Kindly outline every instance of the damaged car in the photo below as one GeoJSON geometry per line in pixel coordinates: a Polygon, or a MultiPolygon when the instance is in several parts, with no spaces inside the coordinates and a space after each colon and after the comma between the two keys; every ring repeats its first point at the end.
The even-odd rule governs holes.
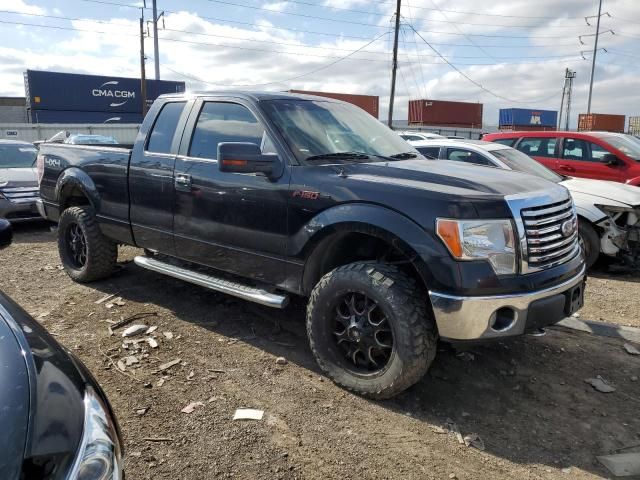
{"type": "Polygon", "coordinates": [[[579,240],[584,251],[587,267],[592,267],[601,255],[620,260],[630,268],[640,268],[640,188],[616,182],[564,176],[556,173],[520,151],[502,144],[482,141],[441,139],[440,140],[410,141],[410,144],[429,159],[450,160],[483,166],[518,171],[538,176],[562,185],[569,190],[573,198],[579,221],[579,240]]]}

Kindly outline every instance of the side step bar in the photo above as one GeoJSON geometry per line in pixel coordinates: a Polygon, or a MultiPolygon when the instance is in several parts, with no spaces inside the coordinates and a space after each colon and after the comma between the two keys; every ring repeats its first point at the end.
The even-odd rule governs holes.
{"type": "Polygon", "coordinates": [[[213,290],[270,307],[284,309],[288,303],[288,297],[283,295],[274,294],[258,288],[245,285],[198,272],[170,264],[145,256],[136,256],[133,261],[139,266],[160,273],[191,283],[213,290]]]}

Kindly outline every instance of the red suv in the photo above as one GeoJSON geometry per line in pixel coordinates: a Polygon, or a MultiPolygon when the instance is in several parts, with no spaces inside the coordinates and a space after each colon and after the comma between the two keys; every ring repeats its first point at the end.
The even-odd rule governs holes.
{"type": "Polygon", "coordinates": [[[605,132],[532,131],[528,132],[517,132],[492,133],[484,136],[483,140],[504,144],[515,148],[532,157],[549,168],[563,175],[621,182],[636,186],[640,186],[640,140],[630,135],[605,132]]]}

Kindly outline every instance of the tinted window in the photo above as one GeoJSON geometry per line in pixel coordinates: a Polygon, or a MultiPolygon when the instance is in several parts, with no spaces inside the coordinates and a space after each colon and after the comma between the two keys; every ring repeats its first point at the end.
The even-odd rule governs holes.
{"type": "Polygon", "coordinates": [[[521,152],[512,148],[507,149],[492,150],[491,153],[513,170],[531,174],[558,183],[563,180],[563,177],[557,174],[532,158],[521,152]]]}
{"type": "Polygon", "coordinates": [[[555,158],[555,151],[557,140],[556,138],[523,138],[519,144],[517,149],[526,154],[532,156],[555,158]]]}
{"type": "Polygon", "coordinates": [[[172,102],[164,105],[158,116],[150,134],[146,151],[154,153],[170,153],[173,139],[176,132],[177,125],[186,102],[172,102]]]}
{"type": "MultiPolygon", "coordinates": [[[[245,142],[254,143],[262,147],[263,153],[273,153],[265,151],[265,144],[269,143],[263,128],[253,114],[246,108],[240,104],[217,102],[205,102],[199,115],[193,135],[189,151],[189,155],[194,157],[212,159],[217,159],[217,148],[219,143],[226,142],[245,142]]],[[[273,150],[273,146],[266,149],[273,150]]]]}
{"type": "Polygon", "coordinates": [[[29,168],[33,166],[37,155],[37,150],[35,147],[27,145],[4,145],[0,144],[0,169],[7,168],[29,168]]]}
{"type": "Polygon", "coordinates": [[[404,140],[411,141],[417,141],[424,140],[422,137],[414,135],[401,135],[401,136],[404,140]]]}
{"type": "Polygon", "coordinates": [[[438,147],[416,147],[416,149],[426,157],[430,159],[437,159],[439,158],[439,154],[440,148],[438,147]]]}
{"type": "Polygon", "coordinates": [[[563,145],[563,153],[562,158],[566,160],[596,162],[600,162],[603,156],[608,153],[604,148],[585,140],[578,139],[566,138],[563,145]]]}
{"type": "Polygon", "coordinates": [[[447,149],[447,159],[455,161],[459,161],[478,165],[491,166],[495,166],[492,162],[482,155],[472,151],[462,149],[452,148],[447,149]]]}
{"type": "Polygon", "coordinates": [[[495,143],[496,143],[508,146],[513,146],[513,145],[517,139],[513,138],[509,138],[505,139],[497,139],[492,141],[495,143]]]}

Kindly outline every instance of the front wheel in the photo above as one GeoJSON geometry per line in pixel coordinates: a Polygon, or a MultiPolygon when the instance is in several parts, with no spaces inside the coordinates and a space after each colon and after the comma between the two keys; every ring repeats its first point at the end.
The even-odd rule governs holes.
{"type": "Polygon", "coordinates": [[[117,259],[117,245],[102,234],[96,221],[93,209],[87,206],[67,208],[61,215],[58,226],[58,247],[61,261],[66,272],[73,280],[82,283],[98,280],[109,276],[114,270],[117,259]]]}
{"type": "Polygon", "coordinates": [[[594,265],[598,258],[600,253],[600,239],[597,232],[591,224],[583,219],[579,219],[579,242],[585,256],[585,261],[587,269],[591,268],[594,265]]]}
{"type": "Polygon", "coordinates": [[[377,399],[390,398],[416,383],[427,371],[435,356],[437,343],[435,323],[424,296],[413,279],[394,266],[381,263],[358,262],[339,267],[325,275],[313,290],[307,309],[307,328],[311,349],[320,367],[335,383],[361,395],[377,399]]]}

